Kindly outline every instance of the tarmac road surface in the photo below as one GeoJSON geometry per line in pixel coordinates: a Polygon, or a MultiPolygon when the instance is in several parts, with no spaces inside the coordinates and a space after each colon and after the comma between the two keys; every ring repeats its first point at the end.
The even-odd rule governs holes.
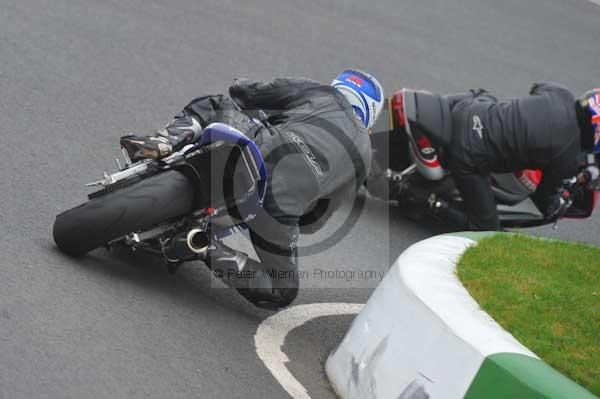
{"type": "MultiPolygon", "coordinates": [[[[255,353],[253,337],[260,322],[272,313],[255,309],[229,289],[211,289],[210,275],[201,264],[187,265],[174,277],[168,275],[159,261],[98,250],[78,261],[58,253],[50,236],[54,215],[85,200],[85,184],[113,167],[120,135],[129,131],[146,132],[161,127],[192,98],[201,94],[223,92],[235,76],[268,79],[280,75],[302,75],[329,82],[343,67],[356,66],[376,74],[389,91],[405,86],[447,92],[486,87],[501,96],[524,95],[535,80],[560,80],[578,93],[599,82],[600,7],[585,0],[426,0],[361,2],[356,0],[158,1],[4,0],[0,9],[0,236],[0,398],[280,398],[288,396],[255,353]]],[[[364,303],[377,282],[378,271],[384,273],[394,259],[410,244],[443,231],[444,227],[412,222],[383,203],[369,198],[358,224],[343,241],[328,251],[302,259],[302,271],[322,270],[321,275],[308,275],[297,303],[335,302],[364,303]],[[360,269],[374,272],[368,279],[346,278],[343,272],[360,269]]],[[[343,335],[352,316],[317,317],[288,335],[283,349],[290,360],[287,367],[313,398],[334,398],[323,374],[323,360],[343,335]]],[[[583,222],[564,222],[556,233],[549,228],[533,230],[537,234],[600,244],[598,216],[583,222]]],[[[235,244],[248,246],[241,235],[235,244]]]]}

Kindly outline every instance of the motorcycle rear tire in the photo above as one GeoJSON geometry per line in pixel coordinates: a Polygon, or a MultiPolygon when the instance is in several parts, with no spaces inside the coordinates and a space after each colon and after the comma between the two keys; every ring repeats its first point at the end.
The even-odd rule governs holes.
{"type": "Polygon", "coordinates": [[[60,250],[65,253],[72,256],[81,256],[92,250],[102,246],[113,240],[130,233],[149,228],[174,218],[183,216],[193,211],[194,201],[194,188],[192,182],[178,171],[171,170],[145,179],[139,182],[91,200],[79,206],[59,214],[56,218],[53,229],[54,240],[60,250]]]}

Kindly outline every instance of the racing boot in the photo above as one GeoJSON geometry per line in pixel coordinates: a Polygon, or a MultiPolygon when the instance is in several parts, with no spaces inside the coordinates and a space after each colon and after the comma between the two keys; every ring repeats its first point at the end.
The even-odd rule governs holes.
{"type": "Polygon", "coordinates": [[[257,307],[270,310],[277,310],[290,304],[295,298],[297,294],[297,287],[284,288],[274,287],[272,276],[277,270],[265,270],[260,263],[255,261],[242,252],[233,249],[218,241],[213,241],[203,260],[212,271],[214,275],[230,287],[235,289],[245,298],[257,307]]]}
{"type": "Polygon", "coordinates": [[[165,128],[159,130],[152,135],[146,136],[127,135],[120,138],[120,145],[126,150],[131,161],[135,162],[144,159],[149,159],[160,160],[183,148],[185,145],[190,144],[197,140],[202,134],[202,127],[195,119],[185,113],[181,113],[165,128]]]}

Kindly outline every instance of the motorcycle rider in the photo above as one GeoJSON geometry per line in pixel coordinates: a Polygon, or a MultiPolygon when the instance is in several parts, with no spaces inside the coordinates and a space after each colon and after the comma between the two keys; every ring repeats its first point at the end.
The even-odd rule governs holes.
{"type": "Polygon", "coordinates": [[[297,244],[301,219],[319,200],[328,199],[330,204],[314,225],[322,225],[345,196],[356,191],[368,174],[371,162],[371,150],[367,130],[373,126],[383,105],[384,95],[382,87],[374,77],[362,71],[351,69],[342,72],[329,86],[303,78],[282,78],[266,83],[245,80],[236,82],[229,89],[229,96],[212,95],[195,98],[164,128],[149,136],[139,137],[131,135],[122,137],[121,143],[133,161],[145,158],[161,159],[199,139],[205,127],[214,122],[225,123],[237,129],[255,141],[264,157],[268,173],[268,188],[262,208],[249,224],[250,237],[260,262],[217,241],[212,242],[203,261],[228,285],[235,288],[248,300],[258,306],[273,309],[289,305],[297,296],[299,285],[297,255],[297,244]]]}
{"type": "Polygon", "coordinates": [[[529,169],[540,169],[544,175],[532,198],[544,216],[550,219],[560,216],[568,194],[561,189],[564,180],[576,176],[593,180],[598,178],[597,162],[591,154],[600,152],[600,89],[588,91],[578,99],[564,86],[554,83],[538,83],[533,85],[528,96],[501,102],[488,92],[481,89],[458,95],[439,95],[423,91],[403,89],[395,93],[388,102],[392,115],[390,133],[408,134],[410,148],[418,170],[433,181],[444,178],[444,168],[449,169],[464,202],[464,210],[459,211],[433,195],[425,200],[432,209],[442,217],[457,220],[454,216],[466,213],[467,227],[476,230],[498,230],[500,225],[489,173],[506,173],[529,169]],[[587,168],[585,174],[581,174],[582,167],[587,168]]]}

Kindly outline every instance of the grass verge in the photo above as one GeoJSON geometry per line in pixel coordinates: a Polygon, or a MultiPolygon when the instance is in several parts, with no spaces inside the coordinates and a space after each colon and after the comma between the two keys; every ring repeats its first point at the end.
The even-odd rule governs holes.
{"type": "Polygon", "coordinates": [[[457,272],[461,281],[480,306],[517,339],[546,362],[600,397],[600,248],[582,244],[544,240],[521,235],[496,235],[480,241],[478,245],[467,250],[457,266],[457,272]]]}

